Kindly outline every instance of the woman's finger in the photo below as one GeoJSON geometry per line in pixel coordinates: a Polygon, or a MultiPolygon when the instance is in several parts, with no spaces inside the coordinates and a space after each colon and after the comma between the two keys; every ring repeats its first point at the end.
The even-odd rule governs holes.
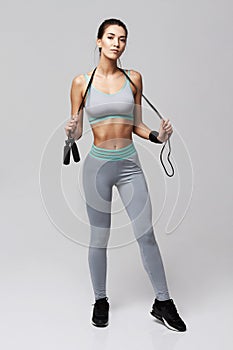
{"type": "Polygon", "coordinates": [[[166,131],[166,133],[172,133],[172,128],[167,128],[166,131]]]}

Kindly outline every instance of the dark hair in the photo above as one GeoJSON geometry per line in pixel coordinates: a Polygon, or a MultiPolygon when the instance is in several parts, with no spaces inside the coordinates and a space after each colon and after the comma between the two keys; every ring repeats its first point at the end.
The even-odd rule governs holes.
{"type": "MultiPolygon", "coordinates": [[[[111,25],[118,25],[124,28],[124,29],[126,33],[126,39],[128,35],[128,31],[126,26],[121,20],[114,18],[109,18],[111,19],[106,19],[106,20],[102,22],[98,30],[97,37],[97,39],[101,39],[102,38],[107,27],[111,25]]],[[[99,54],[101,54],[101,48],[99,48],[99,54]]]]}

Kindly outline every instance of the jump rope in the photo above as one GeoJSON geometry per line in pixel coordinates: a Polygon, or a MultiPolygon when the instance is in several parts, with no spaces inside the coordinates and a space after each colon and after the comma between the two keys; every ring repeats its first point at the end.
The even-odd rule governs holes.
{"type": "MultiPolygon", "coordinates": [[[[63,154],[63,164],[67,166],[70,162],[70,154],[72,150],[72,152],[73,158],[75,162],[79,162],[80,161],[80,157],[77,145],[74,138],[71,137],[71,131],[69,131],[68,139],[66,141],[65,139],[65,144],[63,154]]],[[[171,153],[170,136],[169,138],[164,144],[160,153],[160,160],[167,175],[167,176],[172,177],[174,174],[174,169],[171,162],[169,158],[171,153]],[[171,166],[172,170],[172,174],[169,174],[166,169],[163,162],[162,155],[167,142],[168,142],[169,146],[169,152],[167,158],[167,159],[171,166]]],[[[118,67],[118,68],[135,87],[138,91],[139,89],[142,95],[142,96],[150,106],[156,113],[160,119],[164,120],[164,119],[160,113],[146,97],[142,92],[142,90],[138,88],[126,73],[123,69],[118,67]]],[[[97,67],[95,67],[91,76],[81,103],[78,110],[77,115],[79,114],[80,110],[84,108],[85,104],[84,101],[86,97],[88,91],[93,79],[97,67]]]]}

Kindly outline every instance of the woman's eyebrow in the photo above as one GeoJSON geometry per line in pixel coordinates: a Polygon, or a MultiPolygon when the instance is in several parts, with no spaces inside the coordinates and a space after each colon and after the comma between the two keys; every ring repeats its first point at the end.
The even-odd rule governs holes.
{"type": "MultiPolygon", "coordinates": [[[[114,33],[106,33],[108,34],[115,35],[114,33]]],[[[123,35],[122,35],[119,37],[127,37],[123,35]]]]}

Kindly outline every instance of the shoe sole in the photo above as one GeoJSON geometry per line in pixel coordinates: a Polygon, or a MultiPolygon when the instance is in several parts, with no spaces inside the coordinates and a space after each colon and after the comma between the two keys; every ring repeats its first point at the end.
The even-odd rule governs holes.
{"type": "Polygon", "coordinates": [[[91,323],[93,323],[91,324],[97,327],[104,327],[108,326],[109,323],[108,322],[104,324],[96,324],[96,323],[92,321],[91,323]]]}
{"type": "Polygon", "coordinates": [[[187,330],[179,330],[173,327],[169,324],[168,323],[163,317],[157,314],[152,310],[150,313],[151,315],[163,323],[167,328],[178,332],[183,332],[187,330]]]}

